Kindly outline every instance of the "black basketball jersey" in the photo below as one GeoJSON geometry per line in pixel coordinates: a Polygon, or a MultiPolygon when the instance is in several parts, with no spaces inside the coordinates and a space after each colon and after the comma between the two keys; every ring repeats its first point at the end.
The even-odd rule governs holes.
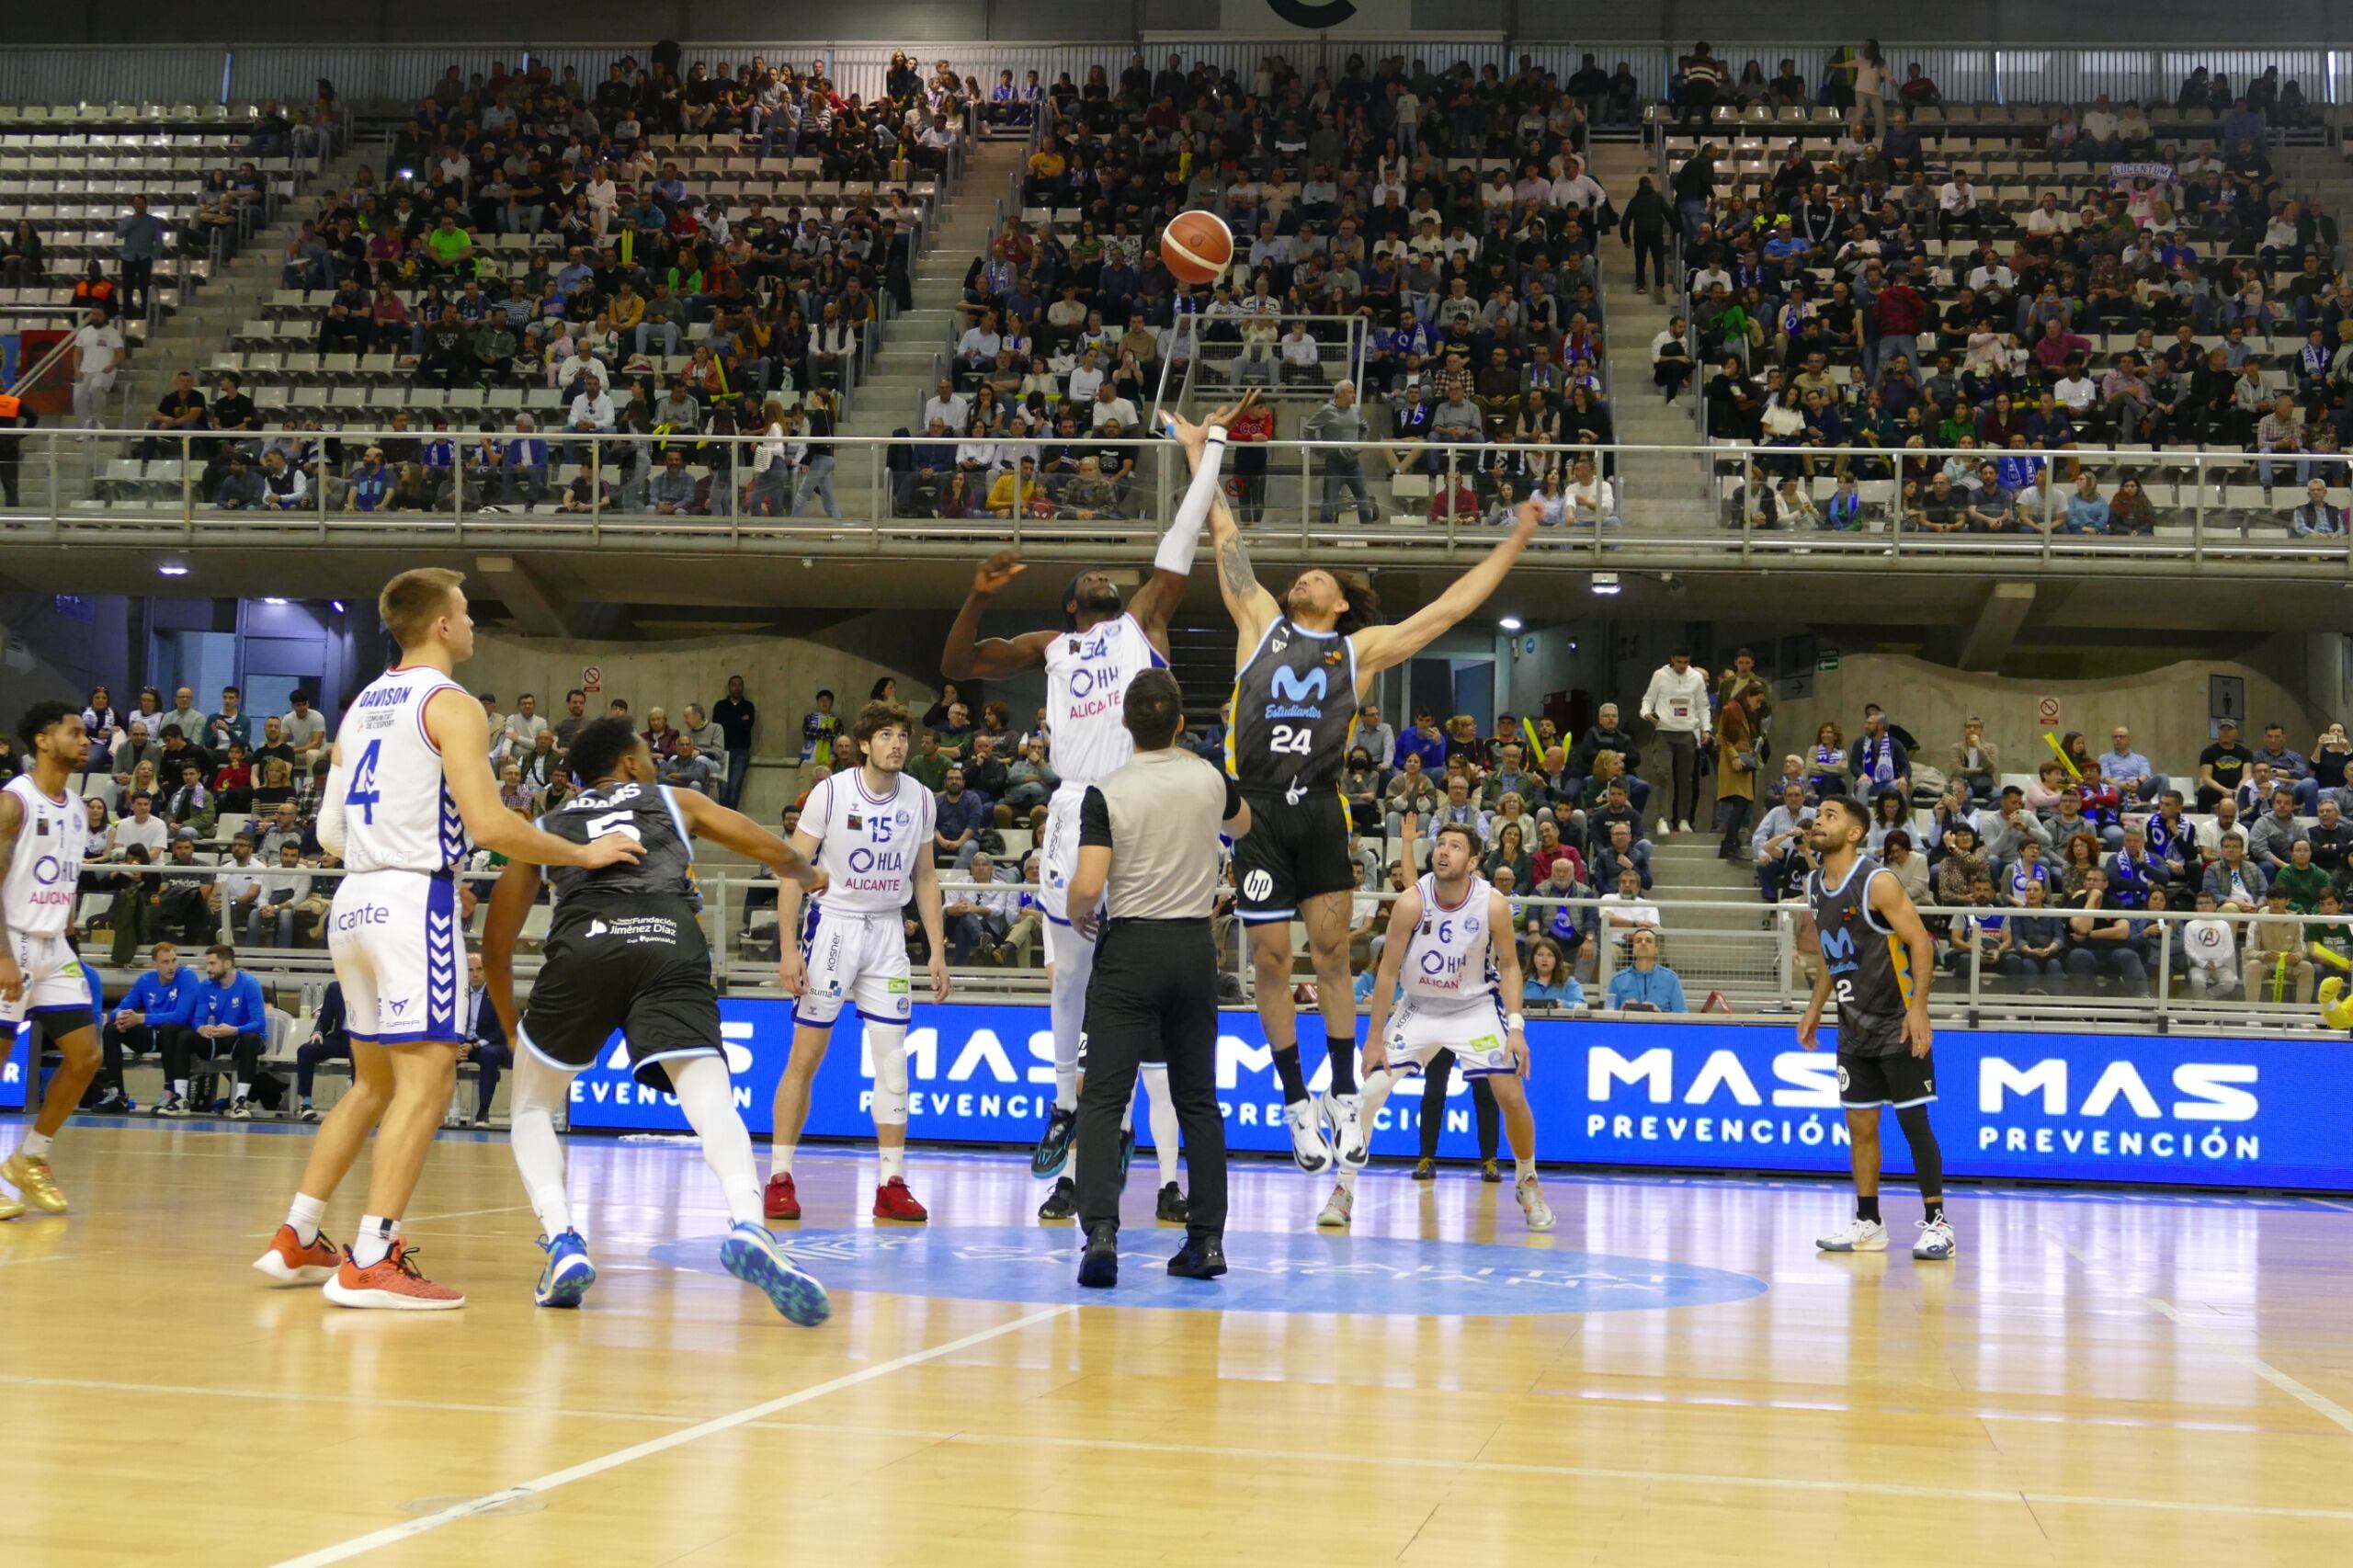
{"type": "Polygon", "coordinates": [[[1245,787],[1284,791],[1335,786],[1344,767],[1358,713],[1356,658],[1352,637],[1303,631],[1285,617],[1278,618],[1236,676],[1226,738],[1227,773],[1245,787]]]}
{"type": "Polygon", "coordinates": [[[1881,924],[1867,902],[1872,878],[1891,874],[1859,857],[1843,882],[1833,889],[1819,869],[1807,878],[1807,895],[1819,938],[1821,958],[1833,982],[1832,994],[1837,1008],[1838,1051],[1845,1054],[1870,1056],[1902,1054],[1905,1050],[1901,1028],[1914,984],[1907,949],[1891,928],[1881,924]]]}
{"type": "Polygon", "coordinates": [[[693,858],[691,837],[683,814],[671,801],[669,787],[622,783],[606,790],[585,791],[538,820],[540,828],[580,846],[614,833],[626,834],[644,846],[642,858],[601,868],[551,867],[546,873],[559,899],[580,896],[698,899],[690,873],[693,858]]]}

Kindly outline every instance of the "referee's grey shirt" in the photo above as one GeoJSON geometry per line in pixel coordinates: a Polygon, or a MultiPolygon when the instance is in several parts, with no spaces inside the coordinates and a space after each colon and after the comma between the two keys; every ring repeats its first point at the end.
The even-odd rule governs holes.
{"type": "Polygon", "coordinates": [[[1219,892],[1222,856],[1219,836],[1222,823],[1239,812],[1241,800],[1233,782],[1222,770],[1183,748],[1174,747],[1138,753],[1131,761],[1087,790],[1081,809],[1080,845],[1111,847],[1114,856],[1102,905],[1114,920],[1207,920],[1219,892]]]}

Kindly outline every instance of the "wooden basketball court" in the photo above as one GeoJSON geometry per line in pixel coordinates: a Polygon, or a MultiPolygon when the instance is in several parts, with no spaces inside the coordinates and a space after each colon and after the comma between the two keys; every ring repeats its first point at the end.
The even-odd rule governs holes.
{"type": "MultiPolygon", "coordinates": [[[[429,1274],[471,1293],[455,1315],[337,1312],[311,1290],[274,1290],[246,1267],[278,1220],[308,1143],[300,1129],[97,1122],[71,1126],[55,1159],[75,1212],[0,1225],[0,1400],[13,1459],[0,1559],[16,1565],[324,1563],[689,1565],[885,1564],[1590,1563],[2339,1565],[2353,1561],[2353,1204],[1955,1189],[1959,1262],[1816,1256],[1810,1239],[1844,1215],[1842,1190],[1824,1184],[1551,1176],[1559,1229],[1530,1237],[1506,1187],[1455,1169],[1429,1186],[1381,1166],[1363,1178],[1353,1234],[1313,1233],[1321,1185],[1281,1165],[1237,1164],[1228,1281],[1199,1287],[1160,1273],[1177,1233],[1152,1225],[1149,1157],[1131,1183],[1120,1292],[1082,1294],[1070,1281],[1074,1233],[1029,1218],[1042,1190],[1017,1159],[915,1154],[910,1178],[937,1218],[928,1230],[873,1232],[870,1161],[804,1152],[800,1253],[835,1290],[832,1323],[799,1332],[716,1267],[717,1188],[688,1144],[574,1140],[573,1190],[603,1278],[577,1313],[530,1305],[540,1256],[503,1134],[444,1136],[406,1225],[429,1274]]],[[[1887,1214],[1907,1239],[1917,1204],[1898,1188],[1887,1214]]],[[[347,1232],[357,1196],[330,1212],[329,1234],[347,1232]]]]}

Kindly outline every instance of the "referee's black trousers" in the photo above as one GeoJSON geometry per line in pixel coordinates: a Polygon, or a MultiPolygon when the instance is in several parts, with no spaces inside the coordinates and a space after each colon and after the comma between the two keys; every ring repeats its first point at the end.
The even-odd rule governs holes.
{"type": "Polygon", "coordinates": [[[1142,1063],[1161,1062],[1167,1068],[1170,1097],[1179,1123],[1188,1183],[1189,1235],[1201,1239],[1222,1239],[1227,1207],[1226,1148],[1215,1083],[1217,1020],[1216,951],[1209,920],[1112,921],[1099,943],[1085,1006],[1085,1081],[1078,1108],[1076,1179],[1081,1226],[1119,1222],[1120,1124],[1142,1063]]]}

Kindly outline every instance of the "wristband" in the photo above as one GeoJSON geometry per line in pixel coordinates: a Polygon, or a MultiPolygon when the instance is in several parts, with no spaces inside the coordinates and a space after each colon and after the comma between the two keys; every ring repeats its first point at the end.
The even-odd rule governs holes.
{"type": "Polygon", "coordinates": [[[1518,1030],[1525,1032],[1525,1019],[1522,1014],[1515,1012],[1506,1015],[1506,1021],[1507,1030],[1518,1030]]]}
{"type": "Polygon", "coordinates": [[[1205,437],[1207,441],[1222,445],[1228,441],[1229,436],[1227,427],[1211,425],[1206,428],[1205,437]]]}

